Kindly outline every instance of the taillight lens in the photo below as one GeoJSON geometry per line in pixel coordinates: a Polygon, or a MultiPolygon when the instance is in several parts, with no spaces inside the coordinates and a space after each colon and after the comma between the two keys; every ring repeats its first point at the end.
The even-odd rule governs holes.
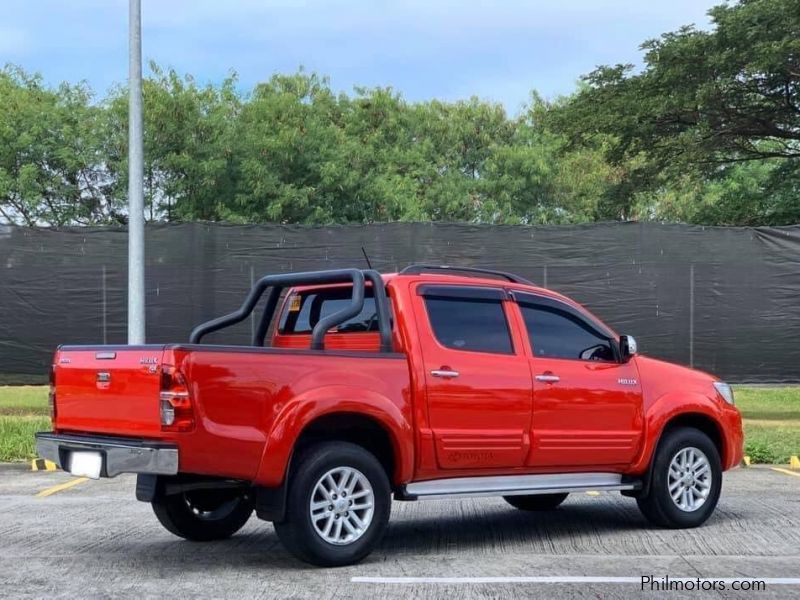
{"type": "Polygon", "coordinates": [[[172,366],[162,365],[160,400],[161,425],[163,431],[177,431],[181,432],[190,431],[194,428],[194,418],[190,392],[185,377],[179,370],[172,366]]]}
{"type": "Polygon", "coordinates": [[[49,389],[48,400],[51,422],[53,429],[55,429],[56,419],[56,392],[55,369],[55,364],[53,364],[50,369],[49,378],[49,389]]]}

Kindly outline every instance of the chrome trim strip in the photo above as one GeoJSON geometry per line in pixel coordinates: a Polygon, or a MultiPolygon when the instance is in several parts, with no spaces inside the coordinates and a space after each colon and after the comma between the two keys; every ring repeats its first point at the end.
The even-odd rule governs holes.
{"type": "Polygon", "coordinates": [[[607,473],[560,473],[554,474],[472,477],[455,478],[416,482],[405,485],[405,492],[420,499],[427,498],[499,496],[512,495],[528,495],[599,490],[631,490],[637,487],[637,482],[623,482],[621,474],[607,473]]]}

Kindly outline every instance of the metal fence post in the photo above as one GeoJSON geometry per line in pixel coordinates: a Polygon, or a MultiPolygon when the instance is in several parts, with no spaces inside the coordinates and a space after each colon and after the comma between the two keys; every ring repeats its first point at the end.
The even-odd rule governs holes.
{"type": "Polygon", "coordinates": [[[103,265],[101,271],[102,293],[101,297],[102,311],[102,340],[104,345],[108,343],[107,340],[107,278],[106,265],[103,265]]]}
{"type": "Polygon", "coordinates": [[[141,34],[141,0],[129,0],[129,129],[128,152],[128,325],[128,344],[143,344],[145,340],[145,312],[144,233],[143,166],[143,124],[141,34]]]}
{"type": "MultiPolygon", "coordinates": [[[[255,335],[255,310],[251,312],[250,319],[250,330],[251,328],[250,336],[250,340],[254,339],[255,335]]],[[[252,264],[250,266],[250,289],[252,290],[254,283],[254,268],[252,264]]]]}
{"type": "Polygon", "coordinates": [[[695,284],[694,263],[690,264],[689,277],[689,327],[689,361],[690,367],[694,367],[694,322],[695,284]]]}

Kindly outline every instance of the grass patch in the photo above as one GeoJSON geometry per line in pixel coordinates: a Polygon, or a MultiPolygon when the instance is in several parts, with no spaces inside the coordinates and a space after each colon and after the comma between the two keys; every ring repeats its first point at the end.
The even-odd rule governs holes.
{"type": "MultiPolygon", "coordinates": [[[[790,455],[800,455],[800,387],[759,388],[735,386],[736,402],[744,417],[745,451],[754,463],[788,463],[790,455]]],[[[33,432],[50,429],[47,386],[0,386],[0,461],[17,460],[33,457],[33,432]]]]}
{"type": "Polygon", "coordinates": [[[51,425],[49,417],[35,416],[0,416],[0,461],[5,462],[36,458],[34,444],[34,432],[51,430],[51,425]]]}
{"type": "Polygon", "coordinates": [[[45,416],[49,416],[48,395],[49,386],[0,386],[0,416],[29,416],[34,415],[45,416]]]}
{"type": "Polygon", "coordinates": [[[788,463],[790,455],[800,455],[800,387],[770,388],[750,388],[737,386],[734,393],[737,405],[742,412],[745,436],[745,454],[750,455],[752,463],[788,463]]]}

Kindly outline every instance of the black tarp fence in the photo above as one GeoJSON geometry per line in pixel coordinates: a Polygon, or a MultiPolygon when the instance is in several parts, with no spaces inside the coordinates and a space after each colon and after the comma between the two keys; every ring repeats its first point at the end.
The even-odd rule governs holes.
{"type": "MultiPolygon", "coordinates": [[[[253,281],[264,274],[365,265],[361,247],[365,247],[375,269],[390,273],[416,261],[487,267],[513,272],[577,299],[619,332],[635,335],[643,353],[706,370],[733,382],[800,382],[800,225],[771,228],[731,228],[641,223],[615,223],[572,226],[492,226],[461,224],[404,223],[322,227],[267,225],[247,226],[195,223],[146,226],[146,317],[148,342],[184,342],[194,325],[238,308],[253,281]]],[[[56,345],[64,343],[126,343],[127,236],[124,228],[31,228],[0,225],[0,383],[43,383],[56,345]]],[[[211,336],[208,341],[248,344],[252,320],[218,340],[211,336]]]]}

